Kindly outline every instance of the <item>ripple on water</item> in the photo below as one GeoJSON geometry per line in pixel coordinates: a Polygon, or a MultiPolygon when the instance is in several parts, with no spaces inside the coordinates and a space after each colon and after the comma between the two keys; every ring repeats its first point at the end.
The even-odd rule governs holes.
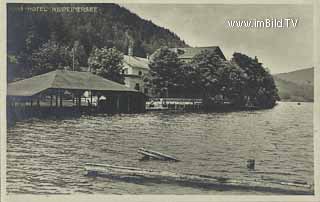
{"type": "Polygon", "coordinates": [[[8,129],[7,160],[7,189],[9,193],[56,194],[88,193],[119,194],[266,194],[250,190],[244,191],[231,190],[223,191],[181,186],[170,184],[157,184],[153,183],[139,184],[107,179],[86,177],[83,168],[84,163],[89,162],[141,167],[178,172],[229,177],[238,179],[253,180],[265,179],[282,181],[306,181],[313,184],[313,104],[309,103],[299,106],[289,103],[281,103],[271,110],[222,113],[187,113],[151,112],[144,114],[83,116],[79,118],[62,120],[44,120],[34,119],[17,123],[15,127],[8,129]],[[139,161],[141,155],[136,152],[139,147],[148,148],[173,155],[183,161],[176,163],[171,163],[155,161],[139,161]],[[246,169],[246,159],[256,159],[256,170],[251,172],[246,169]]]}

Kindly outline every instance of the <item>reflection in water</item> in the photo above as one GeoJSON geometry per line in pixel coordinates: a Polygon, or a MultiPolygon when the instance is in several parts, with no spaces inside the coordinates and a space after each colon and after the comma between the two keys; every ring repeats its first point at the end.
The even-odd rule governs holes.
{"type": "Polygon", "coordinates": [[[193,113],[151,112],[144,114],[85,116],[79,118],[63,120],[44,120],[34,119],[18,123],[12,128],[8,129],[7,178],[7,189],[9,193],[30,193],[34,194],[69,193],[132,194],[260,194],[256,192],[231,190],[223,191],[156,183],[138,184],[103,178],[94,178],[86,177],[83,167],[84,163],[103,163],[171,171],[181,173],[191,173],[241,179],[262,179],[290,181],[313,183],[313,104],[279,103],[274,109],[257,111],[218,113],[193,113]],[[142,157],[136,152],[140,146],[172,155],[183,161],[174,163],[155,161],[138,161],[142,157]],[[255,159],[256,165],[256,171],[247,171],[246,164],[247,159],[255,159]]]}

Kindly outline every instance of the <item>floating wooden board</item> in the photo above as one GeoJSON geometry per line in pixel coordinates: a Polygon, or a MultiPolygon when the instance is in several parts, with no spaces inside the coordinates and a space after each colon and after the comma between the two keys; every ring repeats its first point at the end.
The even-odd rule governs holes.
{"type": "Polygon", "coordinates": [[[304,194],[309,195],[314,194],[312,186],[306,183],[298,183],[279,181],[251,180],[239,180],[228,178],[223,177],[202,175],[188,174],[180,174],[172,172],[167,171],[163,171],[148,169],[144,169],[133,167],[116,166],[112,165],[104,164],[93,164],[89,163],[84,166],[88,176],[97,176],[114,178],[121,179],[131,179],[145,181],[151,180],[152,182],[161,183],[175,183],[200,187],[210,187],[214,189],[221,189],[225,190],[230,189],[240,189],[261,191],[270,192],[284,192],[290,194],[304,194]]]}
{"type": "Polygon", "coordinates": [[[144,148],[139,148],[138,152],[146,157],[147,157],[160,160],[161,160],[178,161],[179,161],[179,160],[172,156],[161,153],[156,151],[150,150],[148,150],[144,148]]]}

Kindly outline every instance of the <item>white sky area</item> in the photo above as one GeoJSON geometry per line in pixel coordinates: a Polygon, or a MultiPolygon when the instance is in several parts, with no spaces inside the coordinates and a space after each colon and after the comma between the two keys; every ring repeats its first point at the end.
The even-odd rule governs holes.
{"type": "Polygon", "coordinates": [[[168,29],[175,33],[190,46],[219,46],[229,60],[234,52],[240,52],[252,57],[257,56],[260,62],[271,71],[272,74],[291,71],[313,67],[313,5],[247,5],[193,4],[122,4],[122,6],[144,19],[150,20],[157,25],[168,29]],[[227,27],[227,20],[247,20],[254,19],[263,20],[268,18],[273,19],[290,18],[298,19],[298,23],[296,28],[231,28],[227,27]]]}

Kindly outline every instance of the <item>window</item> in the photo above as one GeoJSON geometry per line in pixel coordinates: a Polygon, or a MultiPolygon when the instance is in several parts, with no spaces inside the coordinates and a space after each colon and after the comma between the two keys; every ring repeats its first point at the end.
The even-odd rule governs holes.
{"type": "Polygon", "coordinates": [[[138,75],[141,76],[142,74],[141,70],[140,72],[139,70],[138,75]]]}
{"type": "Polygon", "coordinates": [[[140,90],[140,86],[139,83],[136,83],[135,86],[135,90],[139,90],[138,91],[140,90]]]}
{"type": "Polygon", "coordinates": [[[128,69],[127,68],[122,70],[122,74],[128,74],[128,69]]]}
{"type": "Polygon", "coordinates": [[[148,94],[148,88],[145,88],[144,91],[145,94],[148,94]]]}

